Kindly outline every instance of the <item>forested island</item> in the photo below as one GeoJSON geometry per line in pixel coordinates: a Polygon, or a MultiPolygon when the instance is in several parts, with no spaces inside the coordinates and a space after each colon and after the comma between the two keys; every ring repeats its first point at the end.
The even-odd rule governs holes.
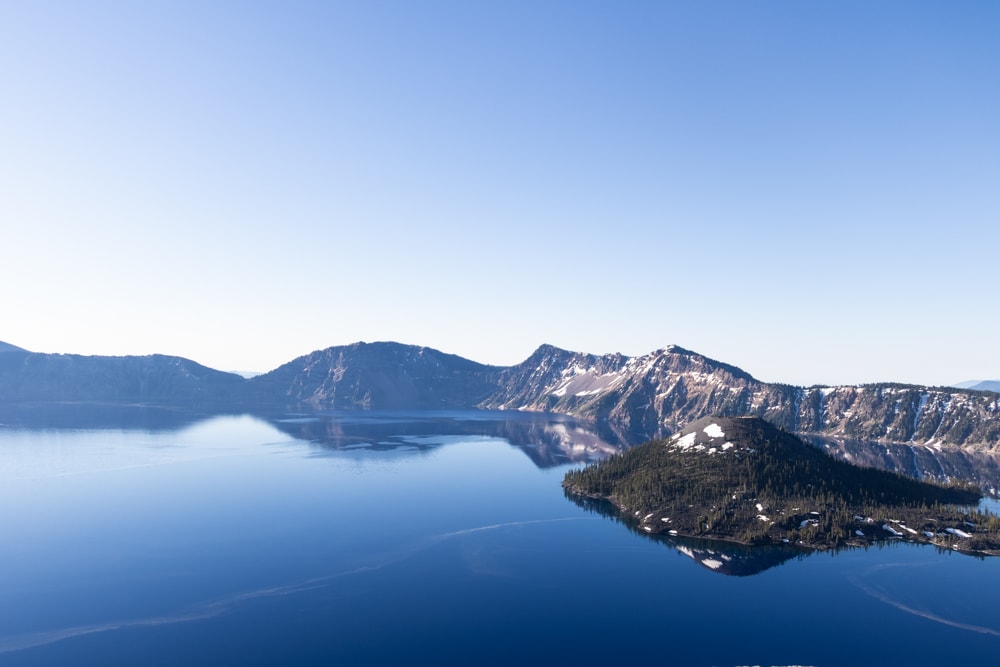
{"type": "Polygon", "coordinates": [[[869,545],[878,540],[903,539],[971,553],[1000,556],[1000,518],[975,508],[983,493],[975,486],[958,482],[948,485],[923,482],[881,470],[864,468],[836,459],[758,417],[709,417],[696,421],[667,440],[654,440],[581,469],[570,470],[562,483],[569,495],[609,501],[622,517],[647,533],[727,540],[752,545],[787,543],[814,549],[869,545]]]}

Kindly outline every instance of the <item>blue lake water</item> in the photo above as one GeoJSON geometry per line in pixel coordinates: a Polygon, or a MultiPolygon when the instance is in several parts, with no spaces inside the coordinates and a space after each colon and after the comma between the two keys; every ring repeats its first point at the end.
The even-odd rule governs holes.
{"type": "Polygon", "coordinates": [[[572,421],[489,413],[362,413],[337,415],[225,416],[199,420],[178,415],[146,415],[143,419],[8,423],[0,432],[0,665],[543,664],[608,665],[640,660],[682,665],[936,665],[996,662],[1000,653],[1000,559],[980,559],[897,542],[878,548],[831,553],[763,552],[689,541],[660,542],[566,499],[559,483],[568,468],[613,452],[617,446],[572,421]]]}

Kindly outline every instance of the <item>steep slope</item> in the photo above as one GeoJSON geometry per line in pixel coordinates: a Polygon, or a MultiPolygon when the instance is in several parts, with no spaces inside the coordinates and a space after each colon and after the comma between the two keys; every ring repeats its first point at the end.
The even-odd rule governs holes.
{"type": "Polygon", "coordinates": [[[740,415],[787,401],[786,395],[794,394],[794,389],[760,383],[738,368],[718,362],[676,346],[672,346],[640,357],[628,357],[618,354],[598,356],[567,352],[550,346],[542,346],[524,363],[507,370],[501,375],[502,390],[485,404],[489,407],[555,411],[617,422],[632,434],[649,436],[662,432],[672,432],[685,423],[708,414],[740,415]]]}
{"type": "Polygon", "coordinates": [[[477,405],[495,390],[497,369],[429,348],[386,342],[377,342],[327,348],[296,359],[272,371],[249,380],[254,396],[317,408],[412,409],[429,409],[471,407],[477,405]]]}
{"type": "Polygon", "coordinates": [[[577,414],[587,414],[596,411],[595,399],[613,392],[633,376],[628,368],[629,358],[619,354],[599,356],[568,351],[549,345],[541,345],[530,357],[520,364],[500,370],[497,378],[498,388],[483,405],[498,409],[538,410],[577,414]]]}
{"type": "Polygon", "coordinates": [[[555,411],[617,423],[633,440],[643,440],[675,432],[686,424],[707,415],[758,416],[790,431],[888,442],[933,445],[966,445],[992,449],[1000,445],[1000,395],[970,390],[885,384],[858,386],[800,388],[782,384],[762,383],[738,368],[674,346],[639,357],[585,355],[543,345],[524,363],[500,372],[500,390],[483,403],[482,407],[555,411]]]}

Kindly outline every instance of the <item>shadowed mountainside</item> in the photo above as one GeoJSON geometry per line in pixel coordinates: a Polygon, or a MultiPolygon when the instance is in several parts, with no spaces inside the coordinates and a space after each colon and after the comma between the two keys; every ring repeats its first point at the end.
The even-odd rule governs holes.
{"type": "Polygon", "coordinates": [[[0,356],[0,403],[58,402],[87,402],[195,405],[205,407],[233,405],[245,398],[245,381],[237,375],[214,370],[183,358],[160,355],[112,357],[33,353],[18,349],[7,349],[0,356]]]}

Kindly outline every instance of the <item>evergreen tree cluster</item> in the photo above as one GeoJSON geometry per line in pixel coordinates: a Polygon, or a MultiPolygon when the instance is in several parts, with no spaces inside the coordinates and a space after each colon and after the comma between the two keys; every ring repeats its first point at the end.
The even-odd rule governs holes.
{"type": "Polygon", "coordinates": [[[647,533],[677,530],[679,534],[723,537],[753,544],[782,540],[816,546],[833,546],[892,535],[882,525],[906,525],[897,531],[907,535],[940,534],[946,525],[965,525],[970,533],[1000,529],[995,517],[970,511],[982,495],[978,489],[968,485],[942,485],[918,481],[886,471],[864,468],[834,458],[758,418],[701,419],[688,429],[689,433],[714,420],[723,423],[727,439],[735,446],[710,454],[704,449],[679,448],[670,440],[652,441],[582,469],[568,471],[562,484],[570,494],[609,500],[632,521],[641,523],[647,533]]]}

